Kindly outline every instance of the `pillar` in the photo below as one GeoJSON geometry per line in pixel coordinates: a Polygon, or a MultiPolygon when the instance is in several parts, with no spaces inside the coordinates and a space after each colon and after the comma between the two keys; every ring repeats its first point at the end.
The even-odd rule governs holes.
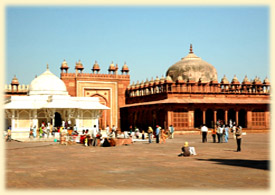
{"type": "Polygon", "coordinates": [[[15,110],[12,110],[11,123],[11,129],[14,130],[15,130],[15,110]]]}
{"type": "Polygon", "coordinates": [[[217,112],[218,111],[214,110],[214,125],[218,124],[217,123],[217,112]]]}
{"type": "Polygon", "coordinates": [[[34,110],[33,113],[33,125],[37,126],[35,127],[38,128],[38,123],[37,114],[37,110],[34,110]]]}

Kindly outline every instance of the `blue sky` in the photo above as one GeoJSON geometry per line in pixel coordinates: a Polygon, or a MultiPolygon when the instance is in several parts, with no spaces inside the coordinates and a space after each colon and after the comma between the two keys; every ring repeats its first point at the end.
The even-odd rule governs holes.
{"type": "Polygon", "coordinates": [[[81,60],[84,66],[84,73],[90,73],[96,59],[101,68],[101,73],[106,73],[109,66],[112,61],[121,68],[126,60],[130,70],[131,83],[164,75],[169,67],[188,54],[190,42],[192,43],[194,53],[212,65],[217,69],[219,82],[224,74],[231,81],[235,74],[241,82],[246,74],[250,80],[258,76],[262,81],[266,76],[270,79],[269,42],[269,6],[242,6],[221,7],[201,6],[197,7],[183,6],[148,6],[140,7],[120,6],[100,7],[96,6],[84,7],[75,6],[69,7],[19,6],[21,7],[6,6],[6,76],[5,80],[6,84],[10,83],[15,74],[21,84],[29,84],[34,79],[35,75],[39,75],[46,70],[46,64],[49,64],[50,70],[59,77],[61,63],[65,58],[70,68],[68,72],[75,72],[74,66],[76,61],[81,60]]]}

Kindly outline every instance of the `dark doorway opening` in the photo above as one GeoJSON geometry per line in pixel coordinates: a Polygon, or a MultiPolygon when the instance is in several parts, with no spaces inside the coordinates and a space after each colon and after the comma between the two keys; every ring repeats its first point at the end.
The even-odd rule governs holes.
{"type": "Polygon", "coordinates": [[[245,110],[243,109],[241,109],[238,114],[238,121],[239,125],[243,127],[244,128],[248,127],[247,126],[247,116],[246,118],[247,115],[245,110]]]}
{"type": "Polygon", "coordinates": [[[217,121],[219,121],[220,119],[222,125],[223,123],[224,125],[225,119],[225,114],[224,110],[220,109],[218,110],[217,111],[217,121]]]}
{"type": "Polygon", "coordinates": [[[60,113],[56,112],[55,113],[55,118],[54,123],[54,127],[60,127],[62,124],[62,119],[60,113]]]}
{"type": "Polygon", "coordinates": [[[231,119],[233,125],[234,122],[236,122],[236,111],[233,109],[229,109],[228,114],[228,123],[229,123],[231,119]]]}
{"type": "Polygon", "coordinates": [[[213,128],[214,126],[214,111],[210,109],[209,108],[206,112],[206,126],[209,128],[213,128]]]}
{"type": "Polygon", "coordinates": [[[202,126],[203,120],[203,112],[199,109],[195,109],[195,113],[194,116],[195,114],[194,120],[194,124],[195,128],[200,128],[202,126]]]}

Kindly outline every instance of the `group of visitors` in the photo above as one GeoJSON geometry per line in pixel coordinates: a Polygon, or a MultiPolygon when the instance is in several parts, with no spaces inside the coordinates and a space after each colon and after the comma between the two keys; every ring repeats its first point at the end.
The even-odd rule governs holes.
{"type": "Polygon", "coordinates": [[[154,137],[156,138],[156,143],[166,143],[166,139],[168,138],[173,139],[174,137],[174,129],[173,125],[170,125],[168,129],[163,129],[158,125],[156,125],[156,128],[154,132],[151,126],[149,126],[147,131],[149,140],[149,143],[152,143],[153,136],[154,137]]]}
{"type": "Polygon", "coordinates": [[[47,123],[47,124],[43,121],[42,121],[41,125],[38,129],[36,126],[37,125],[30,126],[29,138],[34,138],[38,137],[41,138],[45,137],[46,134],[48,139],[51,133],[52,135],[53,131],[53,127],[51,123],[47,123]]]}
{"type": "MultiPolygon", "coordinates": [[[[229,138],[229,133],[230,131],[233,135],[233,138],[236,139],[237,143],[237,152],[240,152],[241,150],[242,129],[242,127],[240,126],[236,126],[235,122],[229,125],[227,124],[224,125],[220,124],[215,125],[213,129],[212,128],[212,133],[213,143],[216,143],[216,136],[217,138],[217,143],[227,143],[229,138]]],[[[201,126],[202,142],[205,143],[207,142],[207,137],[208,129],[206,125],[205,124],[201,126]]]]}
{"type": "Polygon", "coordinates": [[[115,138],[117,137],[117,131],[115,126],[113,125],[111,131],[108,124],[105,129],[98,129],[96,125],[94,125],[94,126],[90,131],[89,129],[83,130],[81,135],[80,136],[80,143],[87,147],[90,146],[96,147],[97,146],[101,146],[105,147],[114,146],[116,145],[116,143],[114,139],[115,138]]]}

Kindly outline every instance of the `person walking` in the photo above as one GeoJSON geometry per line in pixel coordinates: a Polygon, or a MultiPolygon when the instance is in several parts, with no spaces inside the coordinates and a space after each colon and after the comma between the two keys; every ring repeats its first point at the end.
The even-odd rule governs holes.
{"type": "Polygon", "coordinates": [[[97,144],[97,138],[98,130],[95,124],[91,131],[93,132],[91,132],[92,136],[92,146],[94,146],[94,148],[97,144]]]}
{"type": "Polygon", "coordinates": [[[106,134],[109,135],[110,131],[110,128],[108,124],[107,125],[107,126],[105,130],[106,130],[106,134]]]}
{"type": "Polygon", "coordinates": [[[7,137],[6,142],[11,142],[11,126],[9,126],[7,133],[7,137]]]}
{"type": "Polygon", "coordinates": [[[203,143],[207,142],[207,135],[208,129],[205,124],[201,127],[202,141],[203,143]]]}
{"type": "Polygon", "coordinates": [[[49,138],[50,132],[50,123],[48,123],[46,128],[47,138],[49,138]]]}
{"type": "Polygon", "coordinates": [[[228,142],[229,134],[229,128],[228,123],[225,127],[224,132],[224,140],[226,144],[228,142]]]}
{"type": "Polygon", "coordinates": [[[161,143],[163,143],[161,142],[166,143],[166,135],[167,137],[165,130],[163,129],[161,129],[160,134],[160,139],[161,137],[160,142],[161,143]]]}
{"type": "Polygon", "coordinates": [[[236,131],[236,125],[234,124],[232,128],[233,138],[236,139],[236,133],[235,135],[236,131]]]}
{"type": "Polygon", "coordinates": [[[112,132],[114,132],[115,136],[113,137],[117,138],[117,130],[114,124],[112,127],[112,132]]]}
{"type": "Polygon", "coordinates": [[[159,136],[161,128],[160,126],[156,125],[156,132],[155,130],[156,138],[156,143],[159,143],[159,136]]]}
{"type": "Polygon", "coordinates": [[[174,137],[174,129],[173,125],[170,125],[169,129],[170,135],[170,137],[168,138],[173,139],[174,137]]]}
{"type": "Polygon", "coordinates": [[[216,143],[216,133],[217,135],[216,124],[212,130],[212,133],[213,143],[216,143]]]}
{"type": "Polygon", "coordinates": [[[33,137],[36,138],[37,134],[37,129],[35,124],[33,127],[33,137]]]}
{"type": "Polygon", "coordinates": [[[147,131],[149,140],[149,143],[152,143],[152,135],[153,131],[152,127],[149,126],[147,131]]]}
{"type": "Polygon", "coordinates": [[[32,125],[30,127],[29,138],[32,139],[34,138],[33,134],[33,130],[32,125]]]}
{"type": "Polygon", "coordinates": [[[219,135],[220,139],[219,143],[222,143],[223,141],[223,134],[224,130],[222,126],[220,126],[219,129],[219,135]]]}
{"type": "Polygon", "coordinates": [[[236,133],[234,134],[236,134],[237,148],[237,152],[241,152],[241,147],[242,133],[242,127],[240,126],[239,125],[236,129],[236,133]]]}

